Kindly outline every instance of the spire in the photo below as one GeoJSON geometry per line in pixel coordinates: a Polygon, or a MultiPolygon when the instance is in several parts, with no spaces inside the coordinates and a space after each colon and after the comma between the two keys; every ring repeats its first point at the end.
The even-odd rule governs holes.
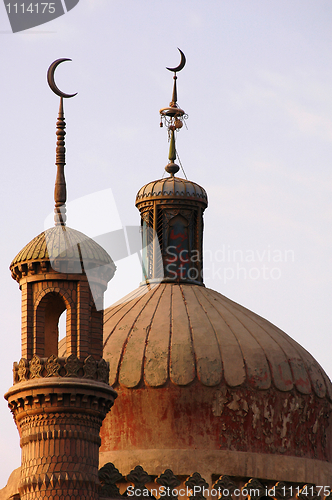
{"type": "Polygon", "coordinates": [[[181,61],[179,67],[166,69],[174,72],[174,83],[172,97],[169,107],[160,110],[161,124],[167,126],[169,138],[169,162],[165,168],[170,176],[149,183],[141,188],[136,197],[136,206],[139,210],[141,215],[143,250],[142,258],[143,264],[143,284],[149,284],[158,282],[185,283],[203,285],[203,255],[202,251],[203,233],[203,213],[208,203],[206,192],[201,186],[187,179],[175,177],[180,168],[175,162],[177,157],[181,166],[176,149],[175,132],[182,128],[183,123],[187,116],[177,103],[176,73],[184,67],[186,60],[184,55],[181,51],[181,61]]]}
{"type": "Polygon", "coordinates": [[[64,129],[66,127],[63,108],[63,97],[60,97],[60,102],[58,118],[56,125],[57,144],[56,147],[56,161],[57,171],[55,185],[54,195],[55,207],[54,211],[55,215],[54,217],[55,225],[65,225],[66,221],[66,201],[67,197],[65,176],[64,172],[65,160],[65,137],[66,133],[64,129]]]}
{"type": "Polygon", "coordinates": [[[160,127],[167,126],[170,144],[169,151],[169,162],[166,166],[165,169],[173,178],[180,168],[175,162],[177,156],[175,140],[175,132],[182,128],[184,120],[188,117],[184,110],[179,107],[177,103],[177,78],[176,73],[182,70],[186,63],[186,58],[183,52],[179,49],[178,49],[181,55],[181,62],[177,67],[171,68],[165,68],[175,73],[173,79],[174,81],[173,86],[172,99],[168,107],[160,109],[161,120],[160,127]]]}
{"type": "Polygon", "coordinates": [[[54,193],[55,209],[54,208],[55,216],[54,215],[55,226],[60,225],[65,226],[66,220],[66,201],[67,197],[65,175],[64,171],[65,161],[65,134],[66,136],[65,128],[66,126],[64,117],[63,98],[69,98],[73,97],[78,93],[72,94],[64,94],[57,86],[54,79],[54,73],[57,66],[62,62],[66,61],[70,61],[72,59],[62,58],[53,62],[48,69],[47,78],[49,86],[54,93],[60,97],[60,102],[58,118],[56,125],[57,144],[56,147],[56,162],[57,170],[54,193]]]}

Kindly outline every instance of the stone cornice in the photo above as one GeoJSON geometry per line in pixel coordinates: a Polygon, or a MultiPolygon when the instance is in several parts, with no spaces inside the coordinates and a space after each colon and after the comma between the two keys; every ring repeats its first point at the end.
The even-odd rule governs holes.
{"type": "Polygon", "coordinates": [[[23,357],[19,362],[14,362],[13,371],[13,385],[30,380],[35,380],[43,378],[52,378],[57,377],[62,378],[86,379],[93,380],[107,384],[109,380],[109,363],[103,359],[95,360],[91,355],[81,359],[74,355],[66,357],[57,357],[53,355],[47,358],[42,358],[36,355],[29,361],[23,357]]]}

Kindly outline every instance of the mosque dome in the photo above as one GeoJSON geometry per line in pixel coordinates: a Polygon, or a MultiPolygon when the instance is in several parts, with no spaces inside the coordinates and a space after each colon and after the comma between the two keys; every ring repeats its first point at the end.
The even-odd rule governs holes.
{"type": "Polygon", "coordinates": [[[332,471],[331,428],[332,384],[325,372],[310,354],[289,336],[265,319],[218,293],[205,287],[191,284],[162,282],[151,287],[143,285],[106,311],[104,317],[104,357],[110,364],[110,384],[117,390],[119,397],[112,413],[106,419],[102,428],[101,462],[113,461],[123,471],[139,463],[153,475],[168,467],[180,475],[196,469],[206,478],[223,473],[233,476],[251,476],[282,481],[309,482],[327,481],[332,471]]]}
{"type": "Polygon", "coordinates": [[[100,454],[101,465],[109,461],[126,474],[139,463],[154,476],[169,467],[175,474],[185,476],[197,469],[205,479],[224,474],[234,477],[257,477],[279,481],[325,483],[332,474],[332,384],[325,372],[311,355],[293,339],[270,322],[204,285],[202,244],[203,234],[203,213],[208,204],[205,190],[195,183],[174,177],[171,171],[171,177],[148,183],[138,193],[135,203],[141,214],[143,250],[143,281],[140,287],[104,312],[104,357],[110,364],[110,384],[117,390],[119,397],[112,413],[106,417],[101,431],[102,443],[100,454]]]}
{"type": "Polygon", "coordinates": [[[64,225],[59,224],[44,231],[37,236],[26,245],[16,256],[11,263],[10,268],[14,279],[19,280],[25,267],[38,266],[50,267],[56,270],[61,270],[63,272],[82,273],[82,269],[89,269],[101,266],[107,266],[110,275],[109,280],[114,274],[115,270],[115,266],[112,260],[106,251],[97,243],[89,237],[78,231],[64,225]]]}
{"type": "Polygon", "coordinates": [[[171,175],[167,178],[148,183],[137,193],[136,206],[140,210],[143,247],[142,256],[143,280],[141,286],[104,312],[104,358],[110,363],[110,383],[118,392],[117,404],[104,421],[101,432],[100,465],[111,462],[125,475],[139,463],[151,476],[161,474],[167,467],[183,479],[196,470],[209,483],[222,475],[241,479],[243,485],[251,476],[266,481],[328,485],[332,476],[332,384],[325,372],[309,353],[285,333],[263,318],[216,292],[205,287],[203,277],[203,215],[208,202],[205,190],[193,182],[174,177],[180,168],[176,165],[175,131],[182,127],[184,112],[176,104],[176,74],[170,107],[159,111],[169,131],[170,144],[169,163],[165,170],[171,175]]]}
{"type": "Polygon", "coordinates": [[[300,345],[285,333],[268,321],[215,291],[202,286],[181,284],[162,283],[153,287],[143,286],[134,291],[117,306],[107,309],[104,318],[104,352],[109,356],[111,385],[119,384],[128,388],[136,388],[143,384],[152,387],[161,387],[169,383],[182,387],[191,385],[196,380],[205,387],[215,387],[223,384],[230,388],[245,386],[260,391],[272,389],[286,393],[296,390],[296,394],[311,395],[332,402],[332,383],[315,359],[300,345]]]}

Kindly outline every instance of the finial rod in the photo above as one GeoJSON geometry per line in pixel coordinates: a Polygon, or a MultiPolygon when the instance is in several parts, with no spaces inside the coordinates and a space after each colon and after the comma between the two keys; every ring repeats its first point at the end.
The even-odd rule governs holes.
{"type": "Polygon", "coordinates": [[[63,102],[63,97],[60,97],[60,102],[58,118],[56,125],[57,144],[56,145],[56,162],[57,170],[54,193],[55,209],[55,215],[54,217],[55,225],[65,225],[66,221],[66,201],[67,197],[65,176],[64,172],[65,160],[65,137],[66,133],[65,130],[66,126],[64,117],[63,102]]]}
{"type": "Polygon", "coordinates": [[[174,163],[176,159],[176,153],[175,140],[175,136],[173,128],[170,132],[171,132],[170,143],[169,151],[169,155],[168,159],[172,162],[174,163]]]}
{"type": "Polygon", "coordinates": [[[183,52],[179,49],[178,49],[181,55],[181,62],[177,67],[171,68],[165,68],[175,73],[173,79],[174,81],[173,86],[172,99],[168,107],[160,109],[161,121],[161,127],[164,123],[168,130],[170,143],[169,152],[169,162],[165,169],[172,177],[179,171],[180,167],[174,163],[176,159],[175,132],[182,128],[183,122],[187,117],[186,113],[177,105],[177,77],[176,73],[182,70],[186,63],[186,58],[183,52]]]}
{"type": "Polygon", "coordinates": [[[172,101],[170,102],[170,106],[172,107],[176,107],[177,101],[177,82],[176,84],[177,78],[176,74],[175,72],[173,79],[174,79],[173,90],[172,97],[172,101]]]}
{"type": "Polygon", "coordinates": [[[57,170],[54,193],[55,209],[54,208],[55,215],[54,217],[55,225],[61,225],[65,226],[66,220],[66,201],[67,197],[65,175],[64,171],[65,161],[65,137],[66,133],[65,131],[66,125],[64,116],[63,99],[73,97],[77,94],[66,94],[59,89],[55,83],[54,74],[55,70],[59,64],[65,61],[70,61],[72,60],[64,57],[53,62],[50,66],[47,73],[47,80],[50,87],[53,92],[60,97],[60,102],[58,118],[56,125],[57,144],[56,145],[56,162],[57,170]]]}

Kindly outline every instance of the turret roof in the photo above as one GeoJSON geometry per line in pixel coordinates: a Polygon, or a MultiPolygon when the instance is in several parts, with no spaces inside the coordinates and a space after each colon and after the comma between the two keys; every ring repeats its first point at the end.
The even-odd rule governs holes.
{"type": "Polygon", "coordinates": [[[133,292],[119,303],[106,311],[104,321],[104,356],[110,363],[110,384],[118,383],[132,389],[142,383],[154,387],[162,386],[168,382],[181,386],[190,385],[196,378],[205,386],[224,384],[230,387],[248,385],[259,390],[265,390],[271,387],[284,392],[291,391],[294,387],[302,394],[314,393],[320,398],[327,397],[332,402],[332,384],[328,377],[315,359],[300,345],[285,333],[268,321],[215,291],[201,286],[163,283],[149,289],[145,285],[133,292]]]}

